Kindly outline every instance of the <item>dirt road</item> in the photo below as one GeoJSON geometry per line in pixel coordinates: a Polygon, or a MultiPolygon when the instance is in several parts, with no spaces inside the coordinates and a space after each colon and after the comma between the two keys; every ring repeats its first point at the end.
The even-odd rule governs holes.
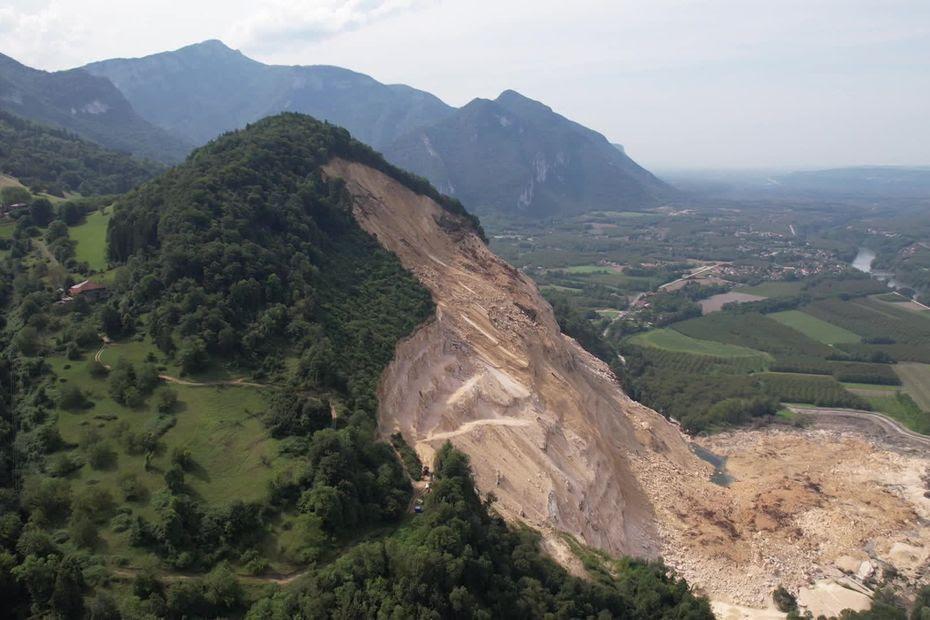
{"type": "Polygon", "coordinates": [[[925,448],[930,448],[930,436],[923,435],[912,431],[904,427],[896,421],[882,414],[859,410],[788,406],[790,410],[796,413],[824,418],[833,418],[841,420],[855,419],[860,420],[865,420],[881,430],[884,435],[902,439],[913,445],[925,448]]]}

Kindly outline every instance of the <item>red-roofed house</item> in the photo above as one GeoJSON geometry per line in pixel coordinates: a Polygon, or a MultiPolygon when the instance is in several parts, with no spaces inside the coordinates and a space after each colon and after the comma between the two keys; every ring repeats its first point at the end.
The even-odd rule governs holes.
{"type": "Polygon", "coordinates": [[[69,288],[67,294],[73,298],[82,296],[90,301],[93,301],[107,297],[108,293],[107,287],[102,284],[86,280],[69,288]]]}

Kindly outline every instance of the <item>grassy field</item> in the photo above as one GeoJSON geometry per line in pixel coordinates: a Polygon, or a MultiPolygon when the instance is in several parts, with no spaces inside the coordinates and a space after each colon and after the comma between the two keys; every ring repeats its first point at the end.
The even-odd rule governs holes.
{"type": "Polygon", "coordinates": [[[108,222],[111,216],[111,209],[109,208],[103,213],[97,211],[87,216],[85,222],[68,230],[70,238],[76,242],[76,260],[83,262],[87,262],[91,269],[101,272],[107,268],[106,253],[106,238],[108,222]]]}
{"type": "Polygon", "coordinates": [[[930,411],[930,365],[917,363],[899,363],[894,366],[895,371],[901,379],[906,390],[920,407],[927,411],[930,411]]]}
{"type": "Polygon", "coordinates": [[[825,344],[830,345],[847,342],[860,342],[861,338],[857,334],[817,318],[798,310],[790,310],[767,315],[779,322],[800,332],[813,339],[825,344]]]}
{"type": "Polygon", "coordinates": [[[774,281],[772,282],[766,282],[755,286],[736,289],[740,292],[767,297],[788,297],[798,295],[801,291],[802,283],[798,281],[774,281]]]}
{"type": "Polygon", "coordinates": [[[876,391],[887,392],[892,394],[902,389],[902,387],[897,385],[889,385],[866,383],[844,382],[840,382],[844,387],[851,390],[855,390],[876,391]]]}
{"type": "Polygon", "coordinates": [[[893,396],[864,396],[874,411],[883,413],[895,419],[908,428],[919,433],[930,434],[930,414],[920,408],[911,397],[903,393],[899,393],[893,396]]]}
{"type": "MultiPolygon", "coordinates": [[[[49,458],[71,458],[84,463],[68,477],[73,494],[91,486],[106,489],[116,501],[136,515],[154,519],[158,496],[165,487],[164,472],[171,468],[171,452],[176,448],[189,450],[193,461],[184,480],[191,494],[214,507],[224,506],[233,498],[247,502],[261,499],[267,491],[268,482],[280,471],[293,466],[294,460],[279,454],[279,442],[271,438],[261,421],[271,390],[251,387],[170,385],[178,393],[179,403],[173,414],[160,414],[155,409],[153,399],[139,408],[131,409],[117,403],[109,396],[108,379],[92,379],[87,368],[94,352],[86,352],[83,360],[70,361],[58,355],[47,359],[59,379],[59,385],[78,384],[93,403],[92,408],[76,411],[56,410],[57,427],[66,448],[49,458]],[[90,433],[112,449],[113,459],[109,465],[95,469],[85,462],[84,449],[90,433]],[[128,435],[151,432],[159,437],[160,448],[147,462],[145,455],[129,451],[124,440],[128,435]],[[139,499],[125,502],[120,480],[127,476],[134,477],[145,491],[139,499]]],[[[111,525],[101,529],[100,535],[107,554],[124,560],[136,567],[149,555],[128,544],[128,533],[118,531],[111,525]]]]}
{"type": "Polygon", "coordinates": [[[5,222],[0,225],[0,239],[12,239],[13,233],[16,225],[12,222],[5,222]]]}
{"type": "Polygon", "coordinates": [[[635,336],[630,340],[635,344],[672,351],[723,357],[766,357],[765,353],[750,348],[701,339],[693,338],[671,329],[657,329],[635,336]]]}

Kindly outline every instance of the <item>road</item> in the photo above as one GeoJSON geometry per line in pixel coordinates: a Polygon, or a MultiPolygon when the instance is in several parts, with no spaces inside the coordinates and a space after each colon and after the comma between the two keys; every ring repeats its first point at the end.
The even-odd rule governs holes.
{"type": "Polygon", "coordinates": [[[661,290],[682,281],[688,280],[696,277],[701,274],[719,267],[722,263],[714,263],[716,264],[706,266],[698,269],[671,282],[662,285],[657,289],[661,290]]]}
{"type": "Polygon", "coordinates": [[[919,434],[904,427],[895,420],[885,415],[873,412],[860,410],[789,406],[788,409],[796,413],[809,416],[868,420],[883,431],[886,435],[895,436],[906,439],[910,443],[926,448],[930,448],[930,436],[919,434]]]}

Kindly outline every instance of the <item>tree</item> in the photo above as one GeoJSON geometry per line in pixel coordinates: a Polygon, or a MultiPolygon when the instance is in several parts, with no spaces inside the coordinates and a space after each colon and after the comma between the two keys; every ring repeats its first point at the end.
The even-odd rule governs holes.
{"type": "Polygon", "coordinates": [[[84,580],[80,560],[72,556],[63,557],[58,569],[51,598],[51,606],[62,618],[79,620],[83,617],[84,611],[83,595],[87,585],[84,580]]]}
{"type": "Polygon", "coordinates": [[[156,392],[156,408],[161,413],[172,413],[177,407],[179,402],[178,393],[173,389],[166,387],[161,387],[156,392]]]}
{"type": "Polygon", "coordinates": [[[68,238],[69,234],[67,224],[61,220],[55,220],[50,223],[45,235],[45,240],[47,243],[51,243],[59,239],[68,238]]]}
{"type": "Polygon", "coordinates": [[[35,225],[41,227],[48,226],[54,216],[54,210],[49,200],[41,197],[33,200],[29,208],[30,215],[35,225]]]}
{"type": "Polygon", "coordinates": [[[185,342],[178,355],[178,359],[181,367],[182,374],[187,375],[194,374],[205,369],[208,361],[208,358],[205,343],[201,338],[196,338],[185,342]]]}
{"type": "Polygon", "coordinates": [[[24,355],[30,356],[34,355],[38,352],[40,345],[39,334],[35,327],[27,326],[20,329],[13,338],[13,345],[18,351],[24,355]]]}
{"type": "Polygon", "coordinates": [[[78,386],[71,384],[67,384],[61,388],[58,401],[58,405],[63,409],[74,411],[87,408],[92,405],[78,386]]]}

